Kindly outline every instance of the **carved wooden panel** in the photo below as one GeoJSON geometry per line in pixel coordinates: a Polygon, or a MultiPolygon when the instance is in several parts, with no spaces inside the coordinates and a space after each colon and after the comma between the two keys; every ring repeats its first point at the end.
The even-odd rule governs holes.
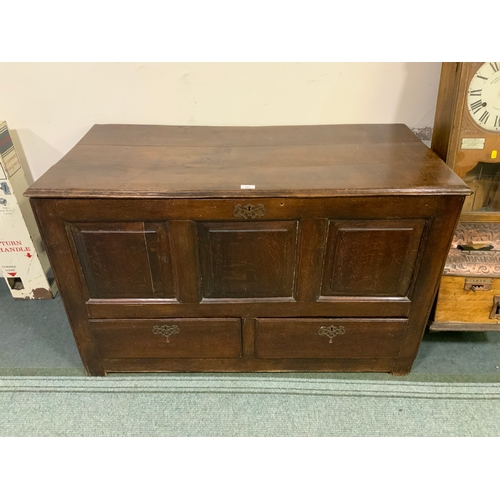
{"type": "Polygon", "coordinates": [[[293,297],[295,271],[297,266],[297,221],[249,222],[215,222],[199,223],[200,255],[203,294],[203,298],[236,298],[293,297]]]}
{"type": "Polygon", "coordinates": [[[168,230],[166,224],[134,222],[111,223],[101,222],[99,223],[76,223],[68,225],[69,233],[72,237],[86,286],[90,298],[175,298],[168,230]]]}
{"type": "Polygon", "coordinates": [[[425,221],[421,220],[387,220],[333,221],[329,223],[329,228],[322,286],[322,296],[360,296],[403,297],[408,294],[413,276],[425,221]]]}

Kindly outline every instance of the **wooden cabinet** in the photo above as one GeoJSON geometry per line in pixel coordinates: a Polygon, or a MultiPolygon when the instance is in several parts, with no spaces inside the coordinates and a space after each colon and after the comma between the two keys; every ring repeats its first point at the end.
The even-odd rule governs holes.
{"type": "Polygon", "coordinates": [[[409,372],[421,341],[463,201],[469,191],[465,184],[403,125],[371,125],[279,127],[185,127],[104,125],[94,126],[78,145],[28,190],[83,362],[90,375],[119,371],[384,371],[400,374],[409,372]]]}

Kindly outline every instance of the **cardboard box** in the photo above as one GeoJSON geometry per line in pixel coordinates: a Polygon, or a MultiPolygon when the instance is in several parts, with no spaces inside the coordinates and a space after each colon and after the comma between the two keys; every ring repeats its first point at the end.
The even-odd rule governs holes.
{"type": "Polygon", "coordinates": [[[6,280],[13,297],[21,299],[49,299],[54,297],[57,292],[57,287],[55,281],[49,277],[50,273],[50,264],[39,233],[28,199],[23,196],[24,191],[28,188],[26,177],[13,144],[6,122],[0,122],[0,268],[3,276],[6,280]]]}

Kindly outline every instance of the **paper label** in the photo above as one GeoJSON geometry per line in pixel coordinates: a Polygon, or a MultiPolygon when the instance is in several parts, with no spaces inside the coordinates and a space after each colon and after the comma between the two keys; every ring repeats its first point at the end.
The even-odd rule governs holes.
{"type": "Polygon", "coordinates": [[[462,138],[461,150],[462,149],[470,150],[475,149],[484,149],[485,142],[485,138],[462,138]]]}
{"type": "Polygon", "coordinates": [[[243,189],[255,189],[255,185],[241,185],[240,188],[243,189]]]}

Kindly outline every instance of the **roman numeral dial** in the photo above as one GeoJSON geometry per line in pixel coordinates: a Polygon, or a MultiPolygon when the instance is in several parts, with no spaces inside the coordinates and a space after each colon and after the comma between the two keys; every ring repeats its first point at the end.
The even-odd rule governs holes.
{"type": "Polygon", "coordinates": [[[491,132],[500,132],[500,62],[489,62],[483,64],[472,77],[467,94],[467,104],[472,120],[481,128],[491,132]]]}

